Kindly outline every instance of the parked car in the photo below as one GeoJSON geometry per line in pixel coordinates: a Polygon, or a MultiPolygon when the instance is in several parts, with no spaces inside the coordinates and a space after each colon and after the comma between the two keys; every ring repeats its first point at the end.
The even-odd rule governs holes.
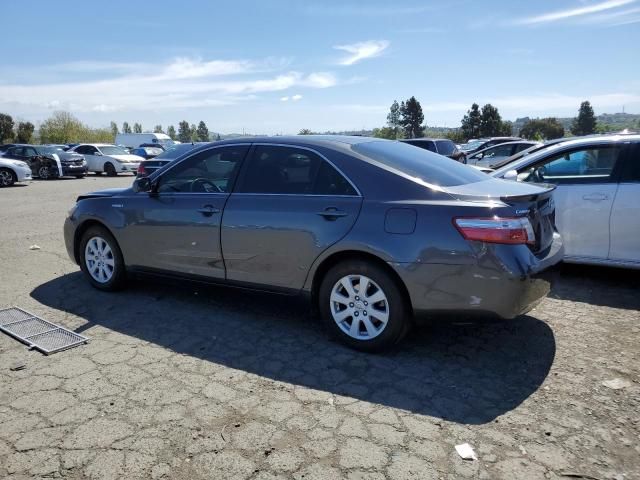
{"type": "Polygon", "coordinates": [[[474,139],[469,141],[465,146],[463,151],[467,157],[481,150],[498,144],[503,143],[522,140],[521,138],[517,137],[489,137],[491,138],[474,139]]]}
{"type": "Polygon", "coordinates": [[[541,150],[557,143],[563,142],[568,140],[570,138],[560,138],[558,139],[548,140],[543,143],[540,143],[523,150],[511,156],[499,161],[497,161],[493,168],[498,169],[506,165],[522,158],[527,155],[537,152],[541,150]]]}
{"type": "Polygon", "coordinates": [[[87,165],[84,159],[81,155],[76,155],[65,152],[57,148],[44,145],[14,145],[8,149],[3,155],[4,157],[23,161],[27,163],[32,171],[32,175],[44,180],[68,176],[74,176],[78,178],[83,178],[87,172],[87,165]]]}
{"type": "Polygon", "coordinates": [[[503,160],[521,151],[536,145],[542,145],[538,142],[525,140],[518,140],[520,141],[507,142],[491,146],[483,149],[467,157],[467,163],[469,164],[491,168],[503,160]]]}
{"type": "Polygon", "coordinates": [[[24,161],[1,157],[0,158],[0,187],[8,187],[13,185],[17,182],[27,181],[32,179],[32,173],[28,164],[24,161]]]}
{"type": "Polygon", "coordinates": [[[140,163],[137,172],[137,176],[140,177],[147,176],[159,169],[198,146],[205,144],[206,143],[185,143],[173,145],[168,147],[167,150],[152,159],[146,160],[140,163]]]}
{"type": "Polygon", "coordinates": [[[174,143],[168,135],[161,133],[118,133],[115,138],[115,143],[118,145],[122,145],[132,149],[140,146],[143,144],[158,144],[168,146],[174,143]]]}
{"type": "Polygon", "coordinates": [[[291,294],[306,294],[312,298],[331,332],[347,345],[371,352],[398,342],[411,325],[413,314],[452,312],[460,314],[489,313],[508,319],[528,311],[544,297],[550,286],[541,273],[562,258],[561,237],[555,232],[552,187],[502,181],[436,154],[400,142],[360,137],[334,136],[296,136],[228,140],[199,146],[150,176],[136,179],[131,188],[106,190],[80,196],[65,222],[64,233],[68,255],[79,264],[88,282],[97,289],[111,291],[123,287],[128,273],[151,273],[291,294]]]}
{"type": "Polygon", "coordinates": [[[565,244],[565,261],[573,263],[598,264],[640,268],[640,140],[640,135],[600,135],[561,141],[506,165],[492,174],[497,177],[511,179],[523,183],[542,183],[558,185],[554,194],[557,224],[565,244]]]}
{"type": "Polygon", "coordinates": [[[10,148],[16,145],[17,144],[8,143],[10,144],[6,144],[0,145],[0,156],[10,148]]]}
{"type": "Polygon", "coordinates": [[[146,160],[156,157],[165,151],[161,148],[153,147],[139,147],[135,148],[131,151],[131,154],[139,156],[146,160]]]}
{"type": "Polygon", "coordinates": [[[446,139],[418,138],[413,139],[404,139],[399,141],[428,150],[435,153],[449,157],[462,163],[466,163],[466,158],[464,153],[459,150],[453,141],[446,139]]]}
{"type": "Polygon", "coordinates": [[[104,173],[110,176],[115,176],[119,173],[125,173],[130,172],[135,174],[141,161],[145,160],[142,157],[128,153],[121,148],[114,145],[106,144],[79,144],[68,151],[83,154],[87,162],[89,171],[98,175],[104,173]]]}

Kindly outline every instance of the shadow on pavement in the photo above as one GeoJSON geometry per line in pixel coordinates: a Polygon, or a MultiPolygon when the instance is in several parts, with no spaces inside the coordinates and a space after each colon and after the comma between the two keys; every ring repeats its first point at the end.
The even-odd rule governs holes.
{"type": "Polygon", "coordinates": [[[176,286],[149,281],[135,281],[122,293],[106,293],[92,289],[78,272],[58,278],[37,287],[30,295],[43,304],[84,318],[88,323],[77,331],[85,331],[96,325],[170,349],[178,353],[276,380],[466,424],[480,424],[488,422],[516,407],[537,390],[546,377],[553,362],[556,347],[553,331],[543,322],[528,315],[506,322],[460,326],[442,323],[417,328],[393,351],[382,355],[360,354],[328,340],[317,320],[310,319],[308,304],[295,298],[263,294],[220,287],[176,286]]]}
{"type": "Polygon", "coordinates": [[[640,310],[640,296],[637,289],[640,284],[640,270],[572,264],[563,263],[556,267],[555,272],[557,276],[554,286],[549,296],[553,298],[621,309],[640,310]]]}

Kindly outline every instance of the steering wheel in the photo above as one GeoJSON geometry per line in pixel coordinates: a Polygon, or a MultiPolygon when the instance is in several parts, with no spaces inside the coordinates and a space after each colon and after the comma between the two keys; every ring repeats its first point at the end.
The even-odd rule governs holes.
{"type": "Polygon", "coordinates": [[[544,175],[546,172],[545,166],[535,167],[531,175],[532,179],[534,183],[544,183],[545,181],[544,175]]]}
{"type": "Polygon", "coordinates": [[[220,193],[224,192],[216,185],[206,178],[197,178],[192,181],[190,185],[190,192],[199,191],[193,188],[197,185],[202,185],[202,189],[207,193],[211,193],[215,192],[220,193]]]}

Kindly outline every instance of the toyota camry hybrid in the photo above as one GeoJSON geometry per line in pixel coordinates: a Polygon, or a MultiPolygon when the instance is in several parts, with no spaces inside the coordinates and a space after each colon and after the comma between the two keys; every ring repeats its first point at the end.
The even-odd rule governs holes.
{"type": "Polygon", "coordinates": [[[105,190],[80,196],[64,224],[67,252],[80,266],[90,284],[103,291],[122,288],[129,274],[146,273],[308,296],[317,307],[330,332],[349,346],[370,352],[398,342],[409,329],[415,316],[487,314],[507,319],[527,312],[543,299],[550,287],[542,272],[562,259],[562,241],[556,230],[552,186],[511,182],[497,179],[448,158],[399,142],[360,137],[326,136],[239,138],[196,147],[147,177],[137,179],[131,188],[105,190]]]}

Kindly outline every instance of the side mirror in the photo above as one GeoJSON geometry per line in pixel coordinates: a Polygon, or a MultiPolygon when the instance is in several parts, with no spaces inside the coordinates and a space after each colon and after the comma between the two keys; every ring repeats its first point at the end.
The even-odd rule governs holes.
{"type": "Polygon", "coordinates": [[[144,192],[152,192],[153,186],[151,180],[147,177],[142,177],[136,179],[133,184],[132,188],[135,193],[144,192]]]}
{"type": "Polygon", "coordinates": [[[518,179],[518,174],[517,170],[509,170],[504,174],[503,179],[508,180],[517,181],[518,179]]]}
{"type": "Polygon", "coordinates": [[[95,151],[97,152],[93,153],[93,155],[98,156],[102,156],[103,154],[99,151],[95,151]]]}

